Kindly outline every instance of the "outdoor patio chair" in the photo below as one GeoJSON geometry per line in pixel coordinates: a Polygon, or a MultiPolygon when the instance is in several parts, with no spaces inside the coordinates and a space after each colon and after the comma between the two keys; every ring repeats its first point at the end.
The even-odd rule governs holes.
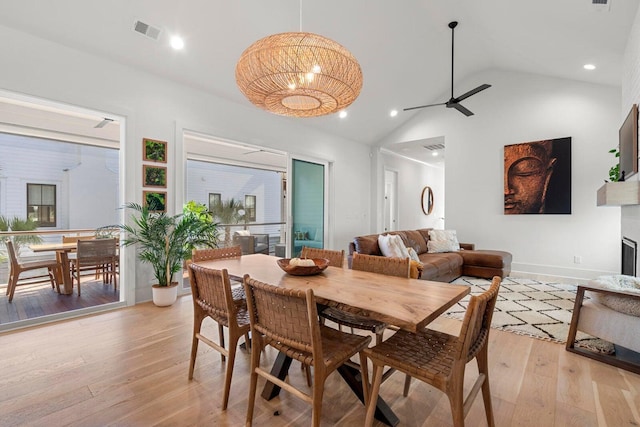
{"type": "Polygon", "coordinates": [[[111,239],[100,239],[78,240],[76,257],[70,260],[71,266],[71,281],[76,280],[78,285],[78,296],[81,296],[81,284],[80,275],[82,271],[91,270],[98,270],[104,274],[103,279],[105,283],[114,283],[114,292],[117,288],[117,264],[118,252],[117,239],[113,238],[111,239]]]}
{"type": "Polygon", "coordinates": [[[39,261],[34,261],[20,262],[14,248],[13,243],[9,238],[5,242],[9,258],[10,266],[9,279],[8,281],[6,295],[8,295],[8,301],[12,302],[19,278],[20,274],[26,271],[42,269],[47,269],[52,288],[54,288],[60,293],[59,285],[62,279],[62,265],[55,259],[39,261]]]}
{"type": "MultiPolygon", "coordinates": [[[[487,422],[490,427],[495,426],[491,401],[488,372],[488,346],[491,321],[501,282],[500,277],[495,276],[489,290],[478,296],[472,296],[469,302],[459,335],[455,336],[427,328],[416,333],[400,330],[384,342],[364,351],[373,364],[373,380],[369,402],[377,402],[384,367],[388,366],[406,374],[408,380],[405,384],[404,396],[407,395],[410,378],[414,377],[444,392],[449,399],[455,427],[464,427],[464,418],[478,392],[482,390],[487,422]],[[477,363],[479,375],[468,396],[464,399],[464,377],[466,364],[475,358],[477,363]]],[[[365,422],[365,426],[372,426],[375,406],[368,403],[365,422]]],[[[367,369],[367,359],[361,360],[363,372],[367,369]]]]}

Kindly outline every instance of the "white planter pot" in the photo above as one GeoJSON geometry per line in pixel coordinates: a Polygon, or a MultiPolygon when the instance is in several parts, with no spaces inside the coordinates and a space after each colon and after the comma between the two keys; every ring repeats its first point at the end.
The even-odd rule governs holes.
{"type": "Polygon", "coordinates": [[[175,283],[170,286],[166,286],[161,287],[157,285],[153,285],[152,288],[153,303],[157,306],[161,307],[165,306],[169,306],[176,302],[177,297],[178,285],[179,284],[175,283]]]}

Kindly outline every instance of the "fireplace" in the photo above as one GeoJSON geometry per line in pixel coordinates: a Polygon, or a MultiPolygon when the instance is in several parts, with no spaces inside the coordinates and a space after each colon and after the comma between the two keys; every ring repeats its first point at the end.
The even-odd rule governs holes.
{"type": "Polygon", "coordinates": [[[637,242],[626,237],[623,237],[622,242],[622,263],[621,274],[626,275],[632,276],[636,276],[637,250],[637,242]]]}

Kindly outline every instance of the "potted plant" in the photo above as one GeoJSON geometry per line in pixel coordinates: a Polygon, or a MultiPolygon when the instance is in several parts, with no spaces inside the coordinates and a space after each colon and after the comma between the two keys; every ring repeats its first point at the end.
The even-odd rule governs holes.
{"type": "Polygon", "coordinates": [[[132,216],[133,225],[121,225],[118,227],[126,232],[122,246],[137,245],[139,249],[138,256],[143,263],[147,263],[152,266],[157,283],[152,288],[154,305],[163,306],[171,305],[175,302],[177,295],[177,282],[174,282],[174,275],[181,269],[183,261],[189,259],[193,248],[197,246],[212,247],[217,247],[218,241],[218,225],[206,211],[202,211],[197,204],[187,205],[183,213],[171,216],[163,212],[155,212],[148,207],[133,203],[129,203],[125,207],[136,212],[132,216]]]}

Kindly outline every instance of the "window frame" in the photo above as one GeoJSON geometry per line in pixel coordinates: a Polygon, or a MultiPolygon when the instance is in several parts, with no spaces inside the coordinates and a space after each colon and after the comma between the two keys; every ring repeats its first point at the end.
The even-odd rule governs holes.
{"type": "Polygon", "coordinates": [[[35,183],[26,183],[26,219],[33,218],[29,208],[36,207],[39,209],[35,209],[37,217],[38,218],[33,220],[38,223],[38,227],[57,227],[57,187],[55,184],[35,183]],[[53,189],[53,205],[43,204],[43,190],[45,187],[53,189]],[[40,204],[30,204],[30,197],[31,193],[30,190],[37,186],[40,190],[40,204]],[[47,207],[49,213],[53,212],[53,221],[42,221],[42,217],[41,213],[45,210],[40,208],[47,207]]]}
{"type": "Polygon", "coordinates": [[[256,222],[256,218],[257,198],[255,195],[245,195],[244,198],[244,203],[245,215],[246,221],[249,221],[256,222]],[[248,200],[253,200],[252,207],[248,202],[248,200]]]}
{"type": "Polygon", "coordinates": [[[221,193],[208,193],[208,209],[210,213],[213,212],[213,207],[215,206],[216,202],[221,203],[222,201],[221,197],[221,193]]]}

